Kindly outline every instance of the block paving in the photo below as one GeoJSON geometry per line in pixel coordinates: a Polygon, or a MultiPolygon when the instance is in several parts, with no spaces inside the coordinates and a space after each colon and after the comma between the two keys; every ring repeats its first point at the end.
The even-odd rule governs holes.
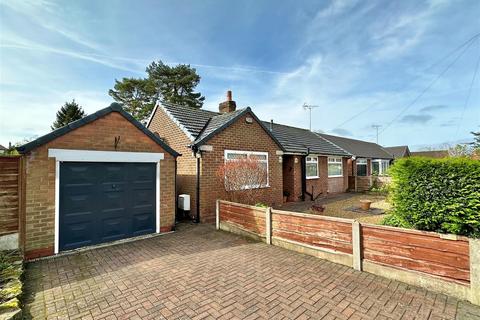
{"type": "Polygon", "coordinates": [[[480,308],[457,299],[349,268],[310,256],[256,242],[231,234],[214,230],[213,226],[183,224],[173,233],[29,263],[26,272],[26,292],[24,313],[26,318],[41,319],[325,319],[432,319],[480,319],[480,308]]]}

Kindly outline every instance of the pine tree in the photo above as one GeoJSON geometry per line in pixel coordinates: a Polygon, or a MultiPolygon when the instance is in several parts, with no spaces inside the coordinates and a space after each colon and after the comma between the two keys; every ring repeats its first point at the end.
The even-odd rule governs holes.
{"type": "Polygon", "coordinates": [[[73,98],[72,102],[65,102],[65,103],[56,114],[56,119],[51,128],[53,130],[60,128],[67,125],[72,122],[80,119],[84,117],[85,113],[82,108],[82,107],[77,104],[73,98]]]}
{"type": "Polygon", "coordinates": [[[186,105],[195,108],[201,108],[205,99],[201,94],[194,92],[195,87],[199,84],[201,77],[196,73],[196,69],[190,67],[190,65],[180,64],[173,67],[166,65],[161,61],[156,62],[152,62],[147,68],[148,79],[154,82],[162,100],[168,102],[175,104],[186,105]]]}
{"type": "Polygon", "coordinates": [[[202,108],[205,98],[199,93],[193,91],[199,83],[201,78],[190,65],[181,64],[171,67],[165,64],[161,60],[157,62],[153,62],[146,68],[147,78],[123,78],[121,81],[115,80],[114,88],[109,90],[109,94],[114,100],[123,104],[125,109],[134,117],[141,122],[145,122],[150,115],[157,100],[161,99],[163,101],[175,104],[184,105],[196,108],[202,108]]]}
{"type": "Polygon", "coordinates": [[[472,144],[474,149],[476,150],[480,150],[480,131],[478,132],[471,132],[472,135],[474,135],[474,142],[472,144]]]}
{"type": "Polygon", "coordinates": [[[145,122],[150,115],[156,102],[158,95],[155,85],[151,80],[147,79],[127,78],[123,78],[122,81],[115,80],[115,84],[114,89],[109,89],[109,94],[114,100],[123,104],[125,110],[140,122],[145,122]]]}

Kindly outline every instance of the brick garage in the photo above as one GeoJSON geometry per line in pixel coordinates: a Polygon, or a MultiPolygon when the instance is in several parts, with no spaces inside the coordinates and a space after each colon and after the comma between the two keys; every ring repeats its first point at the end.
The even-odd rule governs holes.
{"type": "MultiPolygon", "coordinates": [[[[75,150],[89,162],[88,157],[96,157],[100,154],[112,157],[114,163],[133,162],[150,162],[146,160],[160,154],[163,159],[151,165],[159,167],[159,177],[151,177],[157,183],[153,190],[156,208],[155,217],[156,230],[161,232],[170,231],[174,225],[175,219],[175,176],[176,158],[179,154],[172,149],[160,139],[135,120],[118,105],[112,104],[111,106],[29,143],[19,148],[23,156],[25,166],[24,177],[24,209],[21,213],[23,219],[22,246],[28,259],[44,256],[52,255],[58,247],[58,225],[58,213],[61,209],[55,206],[64,196],[60,193],[58,202],[55,194],[61,189],[56,188],[56,176],[59,171],[56,159],[48,155],[50,150],[75,150]]],[[[122,183],[119,187],[111,186],[122,190],[122,183]]],[[[97,160],[102,163],[107,160],[97,160]]]]}

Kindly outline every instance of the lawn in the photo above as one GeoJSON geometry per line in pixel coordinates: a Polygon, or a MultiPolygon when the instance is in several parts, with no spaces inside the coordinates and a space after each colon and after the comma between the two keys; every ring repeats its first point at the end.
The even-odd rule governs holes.
{"type": "Polygon", "coordinates": [[[376,224],[380,224],[386,215],[385,213],[381,214],[373,214],[369,212],[364,212],[359,209],[360,205],[360,200],[371,200],[372,202],[371,207],[373,212],[383,211],[384,212],[390,210],[390,205],[387,201],[385,196],[380,194],[343,193],[345,194],[332,195],[315,201],[295,202],[287,203],[282,206],[282,210],[301,212],[329,216],[342,218],[355,219],[360,222],[376,224]],[[325,209],[324,212],[320,212],[310,209],[314,205],[324,205],[325,209]]]}

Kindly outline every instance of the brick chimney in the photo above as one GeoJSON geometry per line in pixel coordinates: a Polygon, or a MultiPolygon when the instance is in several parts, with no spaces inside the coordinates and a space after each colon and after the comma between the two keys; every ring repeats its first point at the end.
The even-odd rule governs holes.
{"type": "Polygon", "coordinates": [[[226,97],[226,101],[220,103],[219,106],[219,112],[223,114],[223,113],[227,113],[232,112],[236,110],[236,105],[235,101],[232,100],[232,91],[228,90],[227,93],[226,97]]]}

